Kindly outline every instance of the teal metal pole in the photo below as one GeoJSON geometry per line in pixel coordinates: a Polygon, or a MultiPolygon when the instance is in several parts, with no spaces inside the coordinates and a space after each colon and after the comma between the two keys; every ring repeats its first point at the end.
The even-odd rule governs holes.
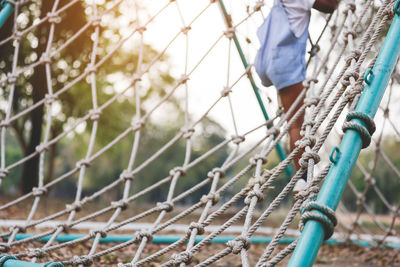
{"type": "Polygon", "coordinates": [[[0,11],[0,28],[4,25],[6,21],[12,13],[13,11],[13,7],[10,3],[5,1],[1,1],[1,2],[0,6],[2,7],[0,11]]]}
{"type": "MultiPolygon", "coordinates": [[[[100,238],[99,243],[120,243],[130,241],[135,237],[132,235],[109,235],[106,237],[100,238]]],[[[170,244],[178,241],[182,239],[182,236],[178,235],[155,235],[153,238],[152,243],[159,244],[170,244]]],[[[67,242],[82,238],[86,235],[80,234],[61,234],[56,237],[55,242],[67,242]]],[[[273,237],[258,236],[254,236],[250,238],[252,244],[263,244],[270,243],[273,237]]],[[[212,243],[225,243],[236,238],[236,236],[217,236],[209,242],[212,243]]],[[[352,243],[366,247],[369,247],[375,244],[366,241],[356,240],[352,240],[352,243]]],[[[280,239],[279,244],[288,244],[296,240],[296,237],[288,237],[280,239]]],[[[346,240],[340,240],[330,239],[325,241],[326,244],[338,245],[344,243],[346,240]]],[[[18,234],[15,236],[15,240],[21,240],[35,236],[32,234],[18,234]]],[[[47,242],[51,238],[50,234],[49,236],[43,237],[34,241],[41,242],[47,242]]],[[[394,243],[390,243],[386,246],[396,248],[400,248],[400,244],[394,243]]],[[[206,236],[196,236],[195,243],[201,242],[206,236]]]]}
{"type": "MultiPolygon", "coordinates": [[[[368,81],[356,108],[356,111],[364,113],[373,118],[375,115],[396,64],[400,51],[400,12],[399,10],[400,0],[398,0],[395,9],[395,16],[375,64],[372,70],[366,78],[368,81]]],[[[338,204],[345,188],[350,175],[362,147],[362,142],[360,134],[356,131],[350,129],[346,131],[339,148],[340,156],[332,166],[318,196],[317,202],[336,210],[338,204]]],[[[298,266],[305,267],[313,265],[319,249],[324,239],[324,228],[320,223],[314,220],[307,221],[298,243],[288,265],[289,267],[298,266]]],[[[357,119],[352,120],[364,125],[361,121],[357,119]]]]}
{"type": "MultiPolygon", "coordinates": [[[[255,95],[264,117],[267,122],[269,118],[269,117],[259,92],[259,89],[256,84],[251,74],[248,74],[248,78],[250,82],[255,95]]],[[[246,70],[249,66],[238,39],[235,33],[233,33],[233,40],[242,62],[246,70]]],[[[228,14],[224,4],[223,0],[219,0],[220,7],[222,12],[224,16],[225,22],[229,28],[233,27],[230,15],[228,14]]],[[[276,147],[276,150],[280,159],[283,160],[286,158],[286,154],[283,148],[279,142],[276,147]]],[[[288,165],[285,170],[286,175],[290,177],[292,174],[292,170],[290,166],[288,165]]],[[[267,126],[268,128],[271,126],[267,126]]]]}

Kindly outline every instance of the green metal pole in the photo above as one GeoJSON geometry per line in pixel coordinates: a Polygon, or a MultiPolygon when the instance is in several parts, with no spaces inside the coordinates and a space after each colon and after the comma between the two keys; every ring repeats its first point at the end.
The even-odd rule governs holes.
{"type": "MultiPolygon", "coordinates": [[[[366,80],[367,84],[355,110],[365,114],[373,118],[378,108],[395,66],[400,53],[400,9],[399,11],[400,0],[398,0],[395,7],[395,16],[381,50],[372,71],[367,73],[366,80]]],[[[340,156],[332,166],[323,185],[318,197],[317,202],[336,210],[338,204],[345,188],[352,170],[362,147],[362,140],[360,135],[357,131],[349,129],[345,133],[340,146],[340,156]]],[[[321,223],[314,220],[308,220],[288,265],[289,267],[298,266],[304,267],[311,266],[315,260],[319,249],[324,239],[324,229],[321,223]]],[[[352,120],[366,126],[361,120],[357,119],[352,120]]]]}
{"type": "Polygon", "coordinates": [[[10,3],[3,0],[2,2],[1,0],[0,6],[2,7],[0,11],[0,28],[4,25],[8,18],[12,13],[13,11],[13,7],[10,3]]]}
{"type": "MultiPolygon", "coordinates": [[[[263,114],[265,120],[269,120],[269,117],[264,105],[257,86],[254,80],[254,79],[250,73],[248,73],[248,78],[251,84],[253,90],[256,96],[256,98],[263,114]]],[[[235,33],[233,33],[233,40],[242,62],[246,70],[249,66],[238,39],[235,33]]],[[[223,0],[219,0],[220,7],[222,12],[224,16],[224,18],[228,28],[230,28],[233,26],[232,23],[231,18],[226,9],[223,0]]],[[[280,159],[283,160],[286,158],[286,154],[283,148],[279,142],[276,147],[276,150],[280,159]]],[[[292,170],[290,166],[288,166],[285,170],[286,175],[290,177],[292,174],[292,170]]],[[[267,126],[268,128],[271,126],[267,126]]]]}

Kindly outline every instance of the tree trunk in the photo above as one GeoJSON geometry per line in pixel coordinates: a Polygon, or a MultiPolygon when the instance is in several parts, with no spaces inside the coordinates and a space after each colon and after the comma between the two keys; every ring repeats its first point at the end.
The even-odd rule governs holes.
{"type": "MultiPolygon", "coordinates": [[[[44,106],[42,105],[31,112],[30,117],[32,127],[30,133],[28,147],[25,156],[27,156],[35,152],[36,148],[40,143],[41,139],[44,110],[44,106]]],[[[23,194],[30,192],[38,183],[39,161],[39,156],[35,156],[24,164],[22,174],[20,185],[20,189],[23,194]]],[[[36,67],[30,81],[33,87],[32,95],[33,103],[37,103],[44,98],[47,91],[45,65],[41,65],[36,67]]],[[[36,52],[39,58],[45,52],[49,29],[49,23],[44,23],[38,27],[36,32],[39,42],[36,52]]],[[[41,12],[42,16],[49,12],[53,1],[42,1],[41,12]]]]}

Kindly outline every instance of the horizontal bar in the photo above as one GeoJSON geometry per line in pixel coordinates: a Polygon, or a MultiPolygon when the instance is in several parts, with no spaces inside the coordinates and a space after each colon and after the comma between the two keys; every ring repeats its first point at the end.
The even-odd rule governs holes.
{"type": "MultiPolygon", "coordinates": [[[[178,235],[155,235],[153,238],[152,243],[159,244],[166,244],[173,243],[181,239],[184,236],[178,235]]],[[[100,243],[113,243],[126,242],[132,240],[134,237],[134,235],[109,235],[104,238],[100,238],[100,243]]],[[[67,242],[82,238],[87,235],[81,234],[62,234],[57,236],[55,241],[60,242],[67,242]]],[[[254,236],[250,238],[252,244],[261,244],[270,243],[273,237],[258,236],[254,236]]],[[[217,236],[209,242],[212,243],[225,243],[236,238],[236,236],[217,236]]],[[[362,246],[367,247],[372,246],[377,244],[363,240],[351,240],[351,243],[362,246]]],[[[330,239],[325,242],[327,244],[337,245],[345,243],[345,239],[330,239]]],[[[21,240],[33,237],[35,234],[17,234],[14,240],[21,240]]],[[[296,237],[287,237],[281,239],[280,242],[282,244],[287,244],[292,242],[298,238],[296,237]]],[[[50,239],[51,235],[36,239],[36,241],[41,242],[46,242],[50,239]]],[[[400,248],[400,243],[387,243],[386,246],[394,248],[400,248]]],[[[197,236],[195,240],[196,243],[201,242],[206,236],[197,236]]],[[[4,238],[7,240],[7,237],[4,238]]]]}

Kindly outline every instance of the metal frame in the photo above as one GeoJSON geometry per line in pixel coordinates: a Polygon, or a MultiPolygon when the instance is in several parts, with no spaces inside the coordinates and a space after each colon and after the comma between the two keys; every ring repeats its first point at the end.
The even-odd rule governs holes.
{"type": "MultiPolygon", "coordinates": [[[[367,84],[356,107],[355,111],[362,113],[373,118],[376,113],[398,59],[400,52],[400,13],[395,9],[395,16],[372,71],[368,71],[365,79],[367,84]]],[[[348,129],[345,133],[339,148],[340,153],[340,157],[333,163],[319,194],[317,200],[317,202],[334,210],[336,209],[357,159],[362,148],[362,139],[360,133],[352,129],[348,129]]],[[[288,265],[289,267],[299,266],[304,267],[311,266],[315,260],[319,249],[324,239],[325,235],[324,229],[321,223],[315,220],[309,220],[306,224],[288,265]]],[[[351,120],[365,127],[368,125],[358,119],[351,120]]],[[[400,0],[398,0],[395,7],[399,7],[400,0]]]]}

